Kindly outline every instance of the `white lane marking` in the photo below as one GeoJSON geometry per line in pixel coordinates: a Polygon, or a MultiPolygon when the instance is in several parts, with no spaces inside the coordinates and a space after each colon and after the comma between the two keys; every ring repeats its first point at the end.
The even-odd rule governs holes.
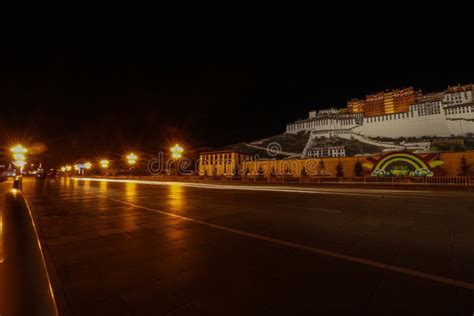
{"type": "Polygon", "coordinates": [[[309,208],[301,207],[304,209],[315,211],[317,211],[329,213],[342,213],[342,211],[340,210],[327,209],[319,208],[309,208]]]}
{"type": "Polygon", "coordinates": [[[321,208],[307,207],[301,206],[283,205],[278,205],[287,208],[292,208],[308,210],[313,211],[317,211],[331,213],[342,213],[342,211],[341,210],[329,209],[321,208]]]}
{"type": "Polygon", "coordinates": [[[296,243],[269,237],[253,233],[216,224],[164,211],[112,198],[108,198],[108,199],[122,204],[168,216],[192,222],[239,235],[272,243],[321,255],[368,266],[386,270],[420,278],[436,282],[471,290],[474,290],[474,284],[461,280],[444,277],[411,269],[388,264],[362,258],[347,255],[314,247],[307,246],[296,243]]]}

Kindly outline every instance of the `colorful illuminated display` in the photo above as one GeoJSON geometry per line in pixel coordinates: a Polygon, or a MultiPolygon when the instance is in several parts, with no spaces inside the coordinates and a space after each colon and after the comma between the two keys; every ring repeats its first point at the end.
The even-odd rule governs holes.
{"type": "Polygon", "coordinates": [[[409,177],[429,177],[434,175],[432,169],[443,164],[443,162],[437,159],[432,155],[422,158],[414,154],[406,152],[401,153],[393,153],[382,156],[379,160],[369,159],[368,160],[374,163],[366,163],[364,167],[372,170],[371,176],[386,176],[409,177]]]}

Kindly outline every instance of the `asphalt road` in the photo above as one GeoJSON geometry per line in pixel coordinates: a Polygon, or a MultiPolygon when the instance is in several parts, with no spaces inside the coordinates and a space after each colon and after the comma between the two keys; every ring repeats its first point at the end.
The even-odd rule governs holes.
{"type": "Polygon", "coordinates": [[[474,193],[462,191],[418,191],[276,186],[239,186],[166,183],[158,185],[61,179],[44,181],[26,180],[24,191],[38,224],[60,309],[66,314],[83,315],[418,315],[474,315],[474,193]]]}

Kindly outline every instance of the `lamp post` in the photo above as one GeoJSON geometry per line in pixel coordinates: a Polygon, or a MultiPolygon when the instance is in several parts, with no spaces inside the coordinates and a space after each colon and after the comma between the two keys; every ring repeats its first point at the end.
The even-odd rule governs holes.
{"type": "Polygon", "coordinates": [[[126,156],[128,164],[130,168],[130,174],[133,175],[133,166],[135,166],[138,159],[138,156],[133,153],[131,153],[126,156]]]}
{"type": "Polygon", "coordinates": [[[104,171],[105,175],[107,174],[107,170],[109,166],[109,161],[105,159],[104,159],[100,161],[100,165],[101,167],[104,171]]]}
{"type": "MultiPolygon", "coordinates": [[[[170,148],[171,156],[174,162],[176,163],[176,161],[182,158],[184,150],[179,144],[175,144],[174,146],[170,148]]],[[[178,172],[178,167],[176,164],[176,169],[178,172]]],[[[179,175],[179,172],[176,173],[179,175]]],[[[170,169],[170,173],[171,175],[171,171],[170,169]]]]}
{"type": "Polygon", "coordinates": [[[12,153],[14,161],[13,162],[15,168],[19,168],[19,176],[18,176],[15,171],[16,178],[14,180],[14,188],[17,189],[22,189],[22,181],[21,176],[23,169],[23,168],[26,164],[26,157],[27,149],[22,146],[22,145],[18,144],[10,149],[12,153]]]}
{"type": "Polygon", "coordinates": [[[182,153],[183,155],[184,150],[179,144],[175,144],[174,146],[170,148],[172,158],[175,160],[182,158],[182,153]]]}
{"type": "Polygon", "coordinates": [[[109,167],[109,161],[104,159],[105,160],[101,160],[100,162],[101,168],[106,169],[109,167]]]}
{"type": "Polygon", "coordinates": [[[23,145],[18,144],[10,149],[14,160],[13,163],[19,170],[20,174],[22,173],[23,169],[23,168],[26,164],[26,157],[27,149],[22,146],[23,145]]]}
{"type": "Polygon", "coordinates": [[[73,168],[71,165],[67,165],[63,168],[65,168],[67,178],[68,177],[70,177],[70,172],[71,172],[73,168]]]}

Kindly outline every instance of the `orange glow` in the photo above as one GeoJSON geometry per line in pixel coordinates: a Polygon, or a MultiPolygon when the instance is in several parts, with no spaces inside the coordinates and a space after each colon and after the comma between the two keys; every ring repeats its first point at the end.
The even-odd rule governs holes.
{"type": "Polygon", "coordinates": [[[101,193],[105,193],[105,190],[106,192],[108,186],[108,182],[106,181],[101,181],[99,184],[99,189],[101,193]]]}
{"type": "Polygon", "coordinates": [[[136,201],[137,189],[137,184],[132,182],[127,182],[126,185],[125,196],[127,200],[127,201],[132,202],[132,203],[136,201]]]}
{"type": "Polygon", "coordinates": [[[169,201],[170,211],[173,212],[181,212],[182,208],[184,204],[183,200],[184,198],[183,187],[184,186],[178,183],[171,183],[169,187],[169,201]]]}
{"type": "Polygon", "coordinates": [[[3,249],[3,215],[4,214],[0,213],[0,262],[1,264],[4,260],[3,249]]]}

